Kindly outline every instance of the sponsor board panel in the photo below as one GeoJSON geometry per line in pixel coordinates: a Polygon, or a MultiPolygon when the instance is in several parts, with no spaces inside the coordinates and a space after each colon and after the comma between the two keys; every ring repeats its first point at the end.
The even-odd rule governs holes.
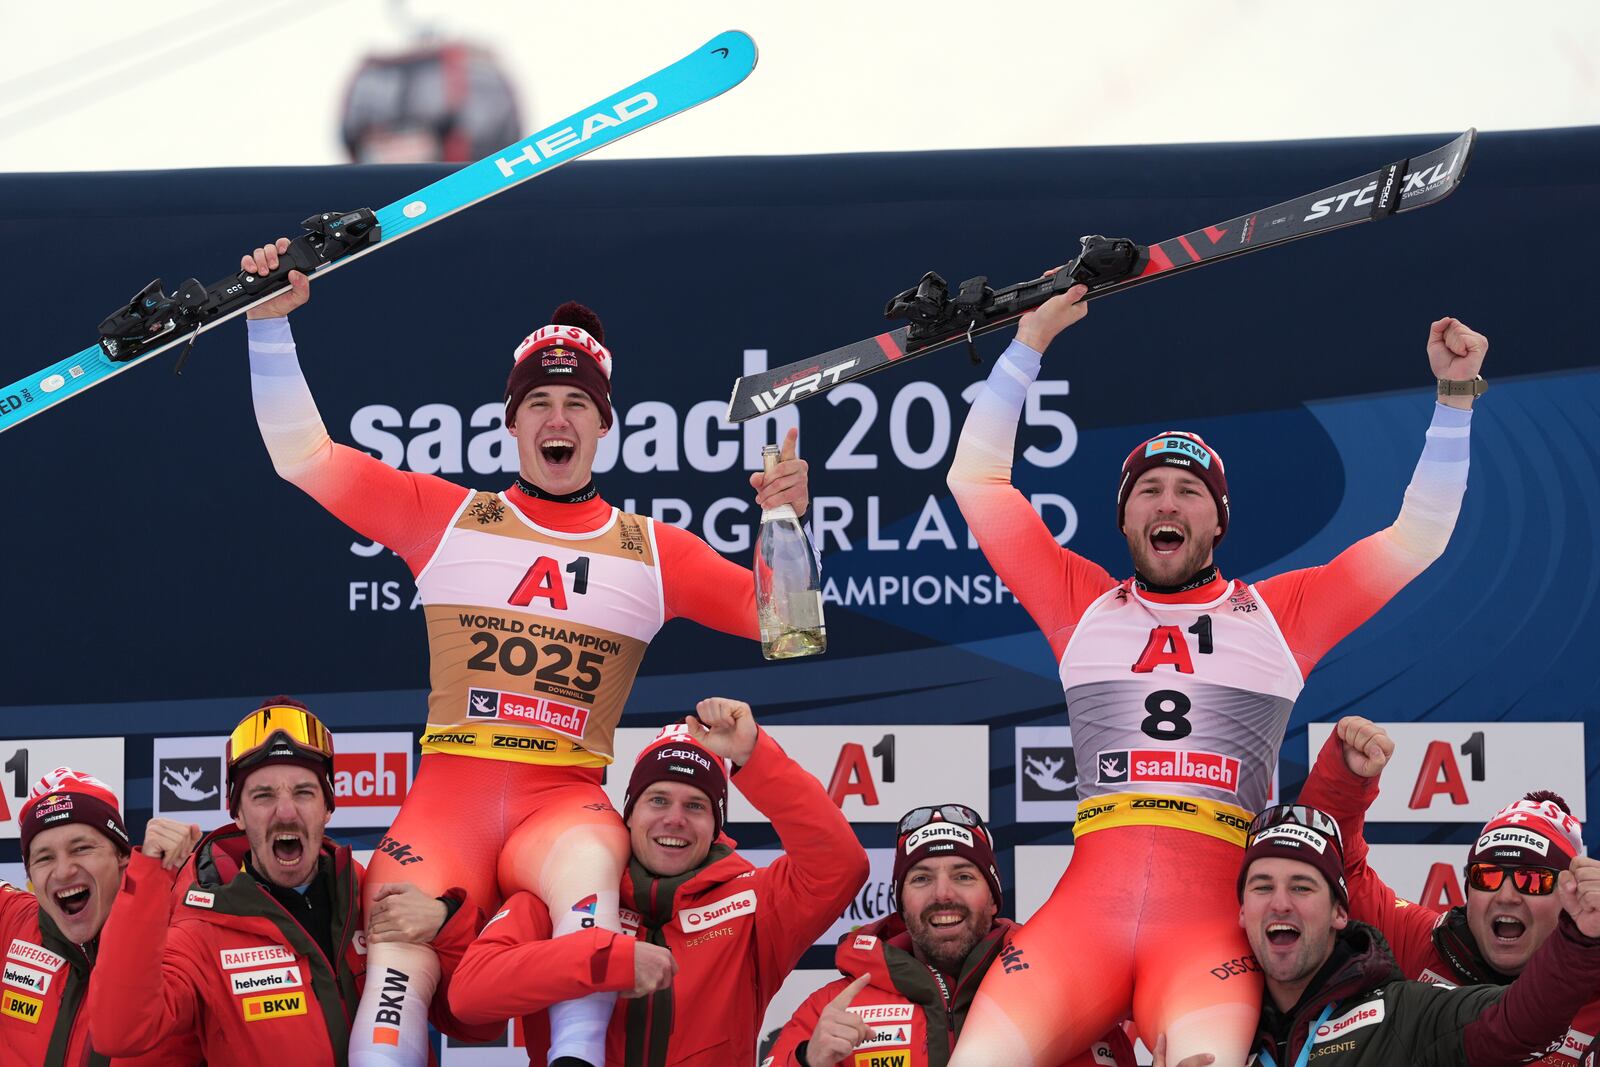
{"type": "MultiPolygon", "coordinates": [[[[414,743],[410,732],[349,732],[335,734],[335,811],[328,824],[330,830],[353,827],[385,827],[393,823],[414,774],[414,743]]],[[[227,812],[224,758],[226,736],[198,737],[156,738],[153,746],[154,814],[196,824],[208,831],[231,821],[227,812]]]]}
{"type": "Polygon", "coordinates": [[[153,815],[195,824],[207,832],[230,821],[225,797],[223,759],[227,738],[223,736],[154,738],[152,763],[153,815]]]}
{"type": "Polygon", "coordinates": [[[1069,863],[1073,850],[1071,845],[1025,845],[1014,848],[1015,919],[1020,923],[1026,922],[1047,900],[1069,863]]]}
{"type": "MultiPolygon", "coordinates": [[[[1383,774],[1383,789],[1366,815],[1369,822],[1444,822],[1485,823],[1494,813],[1531,789],[1552,789],[1567,799],[1579,821],[1586,820],[1586,769],[1584,765],[1584,723],[1514,722],[1442,723],[1380,723],[1395,741],[1395,752],[1383,774]]],[[[1331,723],[1311,723],[1307,729],[1310,767],[1335,725],[1331,723]]]]}
{"type": "MultiPolygon", "coordinates": [[[[879,920],[894,912],[896,907],[892,875],[895,852],[894,848],[868,848],[869,872],[866,882],[846,906],[840,917],[817,938],[816,944],[831,947],[837,944],[841,936],[853,929],[879,920]]],[[[740,853],[758,867],[767,866],[783,854],[779,849],[741,849],[740,853]]]]}
{"type": "Polygon", "coordinates": [[[110,786],[125,810],[129,803],[125,793],[124,762],[124,739],[108,737],[85,737],[81,738],[32,738],[16,740],[0,739],[0,839],[18,839],[20,834],[17,818],[34,784],[46,773],[64,765],[93,776],[110,786]]]}
{"type": "Polygon", "coordinates": [[[17,889],[26,891],[30,889],[28,876],[25,866],[20,862],[0,862],[0,880],[8,883],[17,889]]]}
{"type": "MultiPolygon", "coordinates": [[[[914,725],[790,726],[763,727],[798,764],[817,777],[853,823],[893,823],[911,807],[955,801],[969,805],[987,820],[989,788],[988,726],[914,725]]],[[[639,752],[659,733],[656,729],[623,728],[615,736],[616,761],[606,776],[606,792],[621,811],[628,775],[639,752]]],[[[767,822],[735,787],[729,794],[729,822],[767,822]]]]}
{"type": "Polygon", "coordinates": [[[1075,818],[1078,776],[1070,726],[1033,726],[1015,728],[1015,748],[1017,775],[1016,794],[1017,822],[1072,822],[1075,818]]]}
{"type": "Polygon", "coordinates": [[[1395,844],[1370,846],[1368,866],[1403,899],[1442,910],[1463,903],[1465,899],[1464,867],[1471,847],[1466,843],[1451,845],[1395,844]]]}

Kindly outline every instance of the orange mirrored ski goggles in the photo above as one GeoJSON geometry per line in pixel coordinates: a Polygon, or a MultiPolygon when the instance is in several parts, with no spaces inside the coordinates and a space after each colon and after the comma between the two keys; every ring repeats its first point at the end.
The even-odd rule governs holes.
{"type": "Polygon", "coordinates": [[[308,710],[289,706],[269,706],[255,710],[236,726],[229,738],[226,748],[226,763],[231,768],[265,748],[274,736],[281,734],[294,746],[332,760],[334,753],[332,736],[322,722],[308,710]]]}

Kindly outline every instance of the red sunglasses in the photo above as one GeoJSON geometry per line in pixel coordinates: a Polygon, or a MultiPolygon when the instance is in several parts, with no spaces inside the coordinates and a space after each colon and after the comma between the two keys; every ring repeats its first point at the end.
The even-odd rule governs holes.
{"type": "Polygon", "coordinates": [[[1501,888],[1508,873],[1516,890],[1523,895],[1544,896],[1552,893],[1557,883],[1559,872],[1553,869],[1541,867],[1503,867],[1499,865],[1486,863],[1473,863],[1467,867],[1467,880],[1471,888],[1487,892],[1496,892],[1501,888]]]}

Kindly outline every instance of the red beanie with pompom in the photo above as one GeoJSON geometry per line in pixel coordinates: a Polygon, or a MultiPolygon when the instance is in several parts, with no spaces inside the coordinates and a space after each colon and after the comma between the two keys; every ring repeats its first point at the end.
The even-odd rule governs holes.
{"type": "Polygon", "coordinates": [[[529,334],[515,349],[513,366],[507,381],[505,419],[508,428],[514,424],[517,410],[529,392],[540,386],[566,385],[581,389],[591,397],[599,409],[603,426],[610,426],[613,416],[610,394],[612,356],[604,344],[604,330],[601,321],[591,309],[573,300],[559,306],[552,315],[550,323],[529,334]]]}

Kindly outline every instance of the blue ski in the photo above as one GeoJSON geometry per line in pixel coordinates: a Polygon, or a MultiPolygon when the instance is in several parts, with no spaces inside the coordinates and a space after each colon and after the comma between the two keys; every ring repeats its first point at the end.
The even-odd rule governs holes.
{"type": "Polygon", "coordinates": [[[753,39],[740,31],[727,31],[671,65],[574,114],[379,210],[315,215],[304,224],[310,232],[295,240],[288,263],[267,277],[238,273],[208,287],[189,279],[169,297],[158,279],[101,325],[102,341],[0,389],[0,433],[230,318],[285,289],[290,265],[316,278],[429,225],[644,128],[717,97],[742,82],[754,68],[758,54],[753,39]]]}

